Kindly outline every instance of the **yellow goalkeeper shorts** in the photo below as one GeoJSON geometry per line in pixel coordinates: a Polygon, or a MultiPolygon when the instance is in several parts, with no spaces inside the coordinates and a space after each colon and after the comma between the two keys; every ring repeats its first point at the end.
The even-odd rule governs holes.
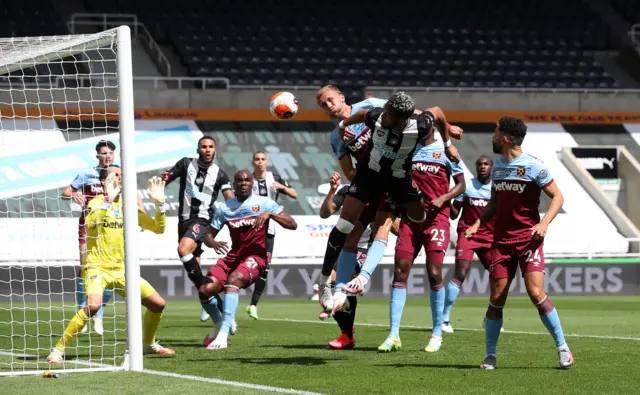
{"type": "MultiPolygon", "coordinates": [[[[83,268],[81,273],[84,283],[85,295],[103,295],[104,289],[112,289],[120,295],[126,298],[125,277],[125,270],[109,271],[97,268],[83,268]]],[[[147,298],[157,291],[144,279],[140,278],[141,299],[147,298]]]]}

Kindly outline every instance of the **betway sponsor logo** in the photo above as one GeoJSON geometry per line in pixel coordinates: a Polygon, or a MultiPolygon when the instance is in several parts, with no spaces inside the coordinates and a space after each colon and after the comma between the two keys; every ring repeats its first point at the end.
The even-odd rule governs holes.
{"type": "Polygon", "coordinates": [[[348,147],[352,152],[357,152],[361,150],[371,139],[371,131],[367,128],[361,135],[350,144],[349,143],[348,147]]]}
{"type": "Polygon", "coordinates": [[[241,219],[236,221],[228,222],[228,225],[232,228],[239,228],[247,226],[253,226],[256,220],[255,217],[253,218],[249,218],[241,219]]]}
{"type": "Polygon", "coordinates": [[[494,183],[494,189],[497,191],[516,192],[520,194],[523,193],[526,187],[526,184],[522,183],[518,183],[505,181],[501,181],[501,182],[494,183]]]}
{"type": "Polygon", "coordinates": [[[415,163],[411,166],[413,171],[426,172],[434,174],[438,173],[440,169],[440,165],[435,165],[423,163],[415,163]]]}
{"type": "Polygon", "coordinates": [[[470,206],[481,207],[485,207],[488,203],[488,201],[484,199],[478,199],[470,198],[469,200],[469,204],[470,206]]]}

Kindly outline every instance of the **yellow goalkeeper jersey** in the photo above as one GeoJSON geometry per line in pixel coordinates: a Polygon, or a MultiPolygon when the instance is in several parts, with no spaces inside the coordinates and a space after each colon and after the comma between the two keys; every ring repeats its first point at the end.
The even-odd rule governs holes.
{"type": "MultiPolygon", "coordinates": [[[[86,217],[87,241],[87,267],[98,268],[106,270],[124,270],[124,241],[122,199],[112,203],[105,201],[104,195],[99,195],[90,201],[88,205],[89,213],[86,217]]],[[[142,210],[138,209],[138,225],[144,229],[159,234],[164,233],[166,225],[166,215],[157,208],[155,217],[151,217],[142,210]]]]}

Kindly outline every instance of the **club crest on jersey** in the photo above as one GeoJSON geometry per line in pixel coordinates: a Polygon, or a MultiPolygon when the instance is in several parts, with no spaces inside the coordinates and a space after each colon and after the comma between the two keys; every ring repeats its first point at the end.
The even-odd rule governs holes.
{"type": "Polygon", "coordinates": [[[383,137],[385,134],[384,130],[378,129],[377,132],[376,132],[379,137],[383,137]]]}
{"type": "Polygon", "coordinates": [[[252,210],[254,213],[258,213],[260,210],[260,206],[254,206],[253,205],[252,210]]]}
{"type": "Polygon", "coordinates": [[[198,184],[204,183],[202,182],[204,181],[203,178],[200,176],[196,178],[195,182],[198,184]]]}
{"type": "Polygon", "coordinates": [[[463,255],[464,251],[465,250],[459,249],[458,249],[456,253],[457,257],[461,257],[463,255]]]}
{"type": "Polygon", "coordinates": [[[521,178],[525,176],[526,172],[526,168],[524,167],[518,167],[516,170],[516,175],[521,178]]]}
{"type": "Polygon", "coordinates": [[[433,158],[437,160],[440,159],[441,155],[441,153],[439,152],[433,152],[433,158]]]}

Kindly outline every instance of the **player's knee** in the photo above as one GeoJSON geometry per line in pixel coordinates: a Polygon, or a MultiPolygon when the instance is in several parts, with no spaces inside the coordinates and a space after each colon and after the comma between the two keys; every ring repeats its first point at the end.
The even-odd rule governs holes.
{"type": "Polygon", "coordinates": [[[229,277],[227,282],[227,286],[228,285],[238,288],[239,289],[245,288],[244,287],[246,280],[242,274],[238,272],[233,272],[229,277]]]}
{"type": "Polygon", "coordinates": [[[406,284],[411,266],[410,261],[402,259],[403,260],[397,260],[394,266],[394,277],[393,279],[394,283],[406,284]]]}
{"type": "Polygon", "coordinates": [[[537,304],[543,300],[546,296],[546,294],[543,287],[535,286],[527,286],[527,293],[531,301],[535,304],[537,304]]]}
{"type": "Polygon", "coordinates": [[[442,274],[442,266],[438,265],[427,265],[427,273],[430,285],[433,287],[439,285],[443,283],[442,274]]]}
{"type": "Polygon", "coordinates": [[[191,239],[185,239],[183,238],[180,242],[177,250],[179,255],[181,258],[193,253],[195,250],[197,246],[194,242],[193,244],[191,239]]]}
{"type": "Polygon", "coordinates": [[[468,275],[469,269],[469,265],[463,264],[459,264],[461,265],[456,265],[456,267],[454,275],[454,279],[456,279],[459,283],[463,283],[464,281],[468,275]]]}
{"type": "Polygon", "coordinates": [[[101,307],[101,302],[93,301],[88,301],[86,305],[86,308],[89,316],[92,317],[97,314],[101,307]]]}
{"type": "Polygon", "coordinates": [[[161,313],[164,309],[166,305],[166,303],[164,299],[158,295],[158,298],[156,298],[149,304],[147,308],[152,312],[155,313],[161,313]]]}
{"type": "Polygon", "coordinates": [[[342,233],[347,234],[351,233],[354,228],[354,224],[340,217],[336,223],[335,228],[342,233]]]}

